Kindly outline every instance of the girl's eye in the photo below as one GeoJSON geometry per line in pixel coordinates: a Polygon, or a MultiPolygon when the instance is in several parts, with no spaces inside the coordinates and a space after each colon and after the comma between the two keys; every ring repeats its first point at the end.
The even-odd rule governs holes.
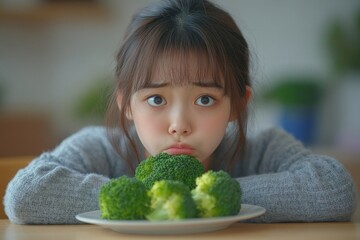
{"type": "Polygon", "coordinates": [[[200,105],[201,106],[212,106],[215,102],[215,101],[212,97],[208,96],[204,95],[206,96],[202,96],[200,97],[196,100],[196,104],[200,105]]]}
{"type": "Polygon", "coordinates": [[[149,104],[149,105],[157,107],[157,106],[161,106],[165,104],[166,104],[165,98],[164,100],[161,96],[154,95],[156,96],[152,96],[147,99],[147,101],[149,104]]]}

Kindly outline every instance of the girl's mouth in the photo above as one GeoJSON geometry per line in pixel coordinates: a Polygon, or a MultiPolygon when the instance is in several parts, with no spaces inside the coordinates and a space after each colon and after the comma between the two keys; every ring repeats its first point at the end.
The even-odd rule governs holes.
{"type": "Polygon", "coordinates": [[[165,152],[171,155],[177,155],[181,154],[192,155],[194,153],[194,149],[189,146],[185,145],[178,144],[176,145],[170,146],[169,148],[164,151],[165,152]]]}

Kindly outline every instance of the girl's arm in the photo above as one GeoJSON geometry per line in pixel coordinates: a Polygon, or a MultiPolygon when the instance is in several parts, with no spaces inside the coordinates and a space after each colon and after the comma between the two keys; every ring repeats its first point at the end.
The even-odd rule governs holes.
{"type": "Polygon", "coordinates": [[[356,193],[354,184],[350,175],[344,168],[341,163],[329,157],[314,154],[304,148],[302,144],[283,131],[278,129],[273,129],[262,134],[254,141],[250,141],[248,154],[243,166],[247,170],[246,177],[239,178],[240,183],[243,191],[243,203],[253,204],[265,207],[267,211],[263,216],[252,220],[258,222],[282,222],[303,221],[307,222],[320,221],[349,221],[356,207],[356,193]]]}
{"type": "Polygon", "coordinates": [[[5,211],[11,221],[15,223],[24,224],[65,224],[76,223],[75,214],[98,209],[98,194],[100,187],[112,177],[116,177],[116,175],[128,174],[127,169],[111,147],[110,143],[106,137],[106,129],[98,127],[91,128],[87,128],[72,136],[66,140],[52,152],[43,154],[32,162],[25,168],[19,171],[14,178],[8,185],[4,200],[5,211]]]}

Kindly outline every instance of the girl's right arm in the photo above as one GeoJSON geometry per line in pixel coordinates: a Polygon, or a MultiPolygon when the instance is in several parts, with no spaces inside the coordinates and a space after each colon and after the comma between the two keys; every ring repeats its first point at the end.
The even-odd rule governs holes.
{"type": "Polygon", "coordinates": [[[19,171],[8,185],[4,199],[5,211],[11,221],[20,224],[65,224],[78,223],[74,216],[80,213],[98,209],[98,194],[101,186],[111,178],[126,174],[129,174],[129,170],[122,162],[111,146],[106,136],[106,129],[99,127],[90,127],[82,130],[67,139],[52,152],[43,154],[34,160],[25,168],[19,171]]]}

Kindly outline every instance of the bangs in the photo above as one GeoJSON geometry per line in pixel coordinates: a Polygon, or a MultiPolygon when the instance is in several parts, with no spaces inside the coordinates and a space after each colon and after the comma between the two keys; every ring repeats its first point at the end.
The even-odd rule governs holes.
{"type": "Polygon", "coordinates": [[[207,41],[211,37],[206,37],[194,31],[179,31],[174,30],[164,31],[156,27],[144,30],[147,32],[135,33],[148,37],[140,38],[140,42],[130,42],[133,46],[132,51],[127,53],[133,56],[128,58],[133,63],[130,63],[131,68],[126,68],[132,72],[127,72],[127,76],[132,78],[131,92],[133,93],[149,86],[155,81],[165,82],[175,86],[179,86],[197,83],[210,83],[216,86],[223,87],[225,94],[231,93],[231,87],[228,83],[236,79],[234,69],[224,50],[220,40],[216,43],[207,41]],[[224,78],[231,78],[226,80],[224,78]]]}
{"type": "Polygon", "coordinates": [[[134,87],[134,91],[149,87],[154,82],[166,82],[173,86],[180,86],[191,85],[194,83],[201,84],[203,83],[215,85],[224,89],[225,82],[224,81],[224,74],[221,70],[219,63],[215,61],[216,57],[211,57],[205,50],[199,49],[194,49],[184,50],[171,48],[169,49],[156,50],[151,58],[143,58],[146,59],[142,64],[141,69],[135,71],[142,74],[138,75],[139,78],[135,81],[134,87]]]}
{"type": "Polygon", "coordinates": [[[118,56],[119,62],[117,70],[119,81],[119,90],[131,94],[150,86],[155,82],[167,83],[174,86],[179,86],[193,84],[211,84],[222,88],[225,95],[239,99],[245,95],[245,89],[248,82],[248,72],[247,55],[247,51],[242,52],[246,44],[238,40],[239,36],[235,33],[221,27],[214,28],[215,22],[209,17],[209,23],[205,23],[196,17],[185,15],[171,16],[164,20],[162,17],[153,19],[131,33],[126,39],[123,47],[118,56]]]}

